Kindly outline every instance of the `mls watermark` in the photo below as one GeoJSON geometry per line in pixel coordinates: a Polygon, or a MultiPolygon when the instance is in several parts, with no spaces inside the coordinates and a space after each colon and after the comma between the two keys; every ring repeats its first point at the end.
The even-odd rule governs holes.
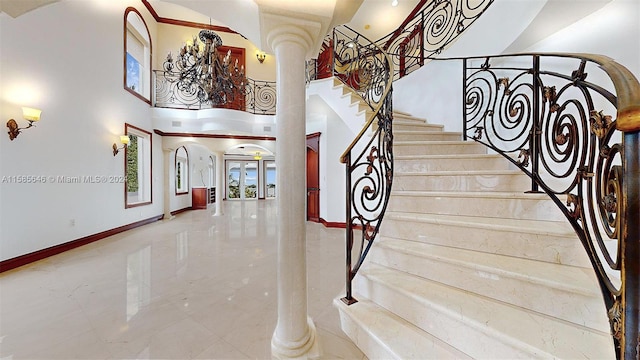
{"type": "Polygon", "coordinates": [[[40,175],[15,175],[11,176],[2,176],[0,182],[3,184],[37,184],[44,183],[67,184],[96,184],[117,183],[122,184],[126,183],[126,176],[122,175],[113,176],[105,175],[83,175],[79,176],[53,175],[44,176],[40,175]]]}

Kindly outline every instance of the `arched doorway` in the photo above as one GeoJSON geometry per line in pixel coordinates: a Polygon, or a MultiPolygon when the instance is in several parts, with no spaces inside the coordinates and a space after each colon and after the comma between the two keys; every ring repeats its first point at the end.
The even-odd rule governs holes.
{"type": "Polygon", "coordinates": [[[307,199],[307,220],[316,222],[320,222],[320,203],[319,172],[320,168],[319,163],[319,143],[320,133],[316,133],[307,135],[306,164],[307,199]]]}

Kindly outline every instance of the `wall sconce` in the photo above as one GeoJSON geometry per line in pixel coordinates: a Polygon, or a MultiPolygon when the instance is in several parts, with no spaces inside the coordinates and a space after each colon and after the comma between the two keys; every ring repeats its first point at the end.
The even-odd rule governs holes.
{"type": "Polygon", "coordinates": [[[27,129],[35,126],[33,123],[40,120],[41,110],[33,108],[22,107],[23,113],[23,118],[29,122],[28,126],[24,128],[19,128],[17,122],[13,119],[9,119],[6,125],[9,130],[8,132],[10,140],[13,140],[20,134],[21,130],[27,129]]]}
{"type": "Polygon", "coordinates": [[[259,62],[262,64],[266,58],[266,53],[261,51],[260,51],[256,53],[256,56],[259,62]]]}
{"type": "Polygon", "coordinates": [[[123,135],[121,136],[120,137],[120,142],[124,145],[120,148],[118,148],[116,143],[115,142],[112,146],[113,152],[113,156],[116,156],[119,152],[119,150],[122,150],[126,148],[130,141],[130,139],[128,135],[123,135]]]}
{"type": "Polygon", "coordinates": [[[260,160],[262,159],[260,151],[256,151],[256,152],[253,158],[255,159],[253,160],[260,160]]]}

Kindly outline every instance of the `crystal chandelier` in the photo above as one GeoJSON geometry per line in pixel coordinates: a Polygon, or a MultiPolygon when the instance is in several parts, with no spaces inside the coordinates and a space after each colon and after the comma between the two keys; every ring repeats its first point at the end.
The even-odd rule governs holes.
{"type": "Polygon", "coordinates": [[[221,61],[217,50],[222,44],[221,37],[211,30],[201,30],[197,37],[193,37],[193,44],[186,44],[179,50],[179,54],[174,61],[172,54],[168,54],[163,66],[165,71],[177,79],[177,86],[179,90],[196,97],[202,103],[209,103],[213,106],[222,105],[233,102],[236,97],[244,96],[244,89],[246,81],[244,74],[244,67],[238,68],[237,58],[234,65],[230,66],[231,49],[230,49],[221,61]]]}

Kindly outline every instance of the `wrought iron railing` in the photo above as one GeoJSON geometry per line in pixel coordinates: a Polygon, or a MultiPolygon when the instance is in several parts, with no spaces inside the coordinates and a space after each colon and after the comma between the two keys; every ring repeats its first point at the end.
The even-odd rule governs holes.
{"type": "Polygon", "coordinates": [[[639,354],[640,335],[640,85],[631,72],[607,57],[581,54],[526,54],[463,59],[464,85],[464,136],[483,144],[503,155],[532,179],[531,192],[544,192],[556,203],[576,232],[588,254],[597,276],[607,309],[618,358],[637,359],[639,354]]]}
{"type": "Polygon", "coordinates": [[[391,80],[392,65],[388,56],[373,43],[346,26],[341,26],[333,30],[325,45],[330,44],[331,56],[323,59],[320,71],[330,70],[331,74],[351,87],[371,109],[367,113],[367,121],[363,128],[342,155],[340,161],[345,164],[346,172],[346,295],[342,300],[349,305],[357,301],[353,297],[351,283],[363,262],[378,233],[389,198],[393,176],[392,129],[392,116],[391,101],[392,97],[391,80]],[[357,250],[354,264],[352,260],[354,245],[357,250]]]}
{"type": "Polygon", "coordinates": [[[340,159],[346,166],[346,190],[347,198],[346,231],[347,267],[346,296],[342,300],[349,305],[357,301],[352,297],[352,280],[361,266],[378,233],[387,205],[393,179],[392,122],[392,81],[405,75],[424,64],[424,59],[437,55],[457,38],[494,0],[475,1],[473,6],[468,0],[422,0],[406,20],[395,32],[373,43],[345,25],[335,29],[325,38],[318,58],[307,63],[307,81],[335,76],[351,88],[368,104],[372,111],[364,127],[340,159]],[[358,257],[353,265],[352,254],[356,237],[358,241],[358,257]]]}
{"type": "Polygon", "coordinates": [[[426,60],[435,58],[445,49],[453,43],[458,37],[463,32],[477,19],[481,16],[494,0],[421,0],[414,10],[396,30],[375,42],[390,55],[394,64],[394,81],[423,66],[426,60]]]}
{"type": "Polygon", "coordinates": [[[187,109],[195,110],[217,108],[225,108],[249,112],[250,113],[264,115],[275,115],[276,105],[276,86],[274,81],[268,81],[255,80],[248,78],[245,79],[244,89],[238,89],[237,95],[227,103],[223,105],[214,105],[209,101],[202,102],[197,92],[190,88],[186,88],[180,87],[177,76],[165,71],[154,70],[155,82],[155,93],[154,106],[164,108],[187,109]]]}

